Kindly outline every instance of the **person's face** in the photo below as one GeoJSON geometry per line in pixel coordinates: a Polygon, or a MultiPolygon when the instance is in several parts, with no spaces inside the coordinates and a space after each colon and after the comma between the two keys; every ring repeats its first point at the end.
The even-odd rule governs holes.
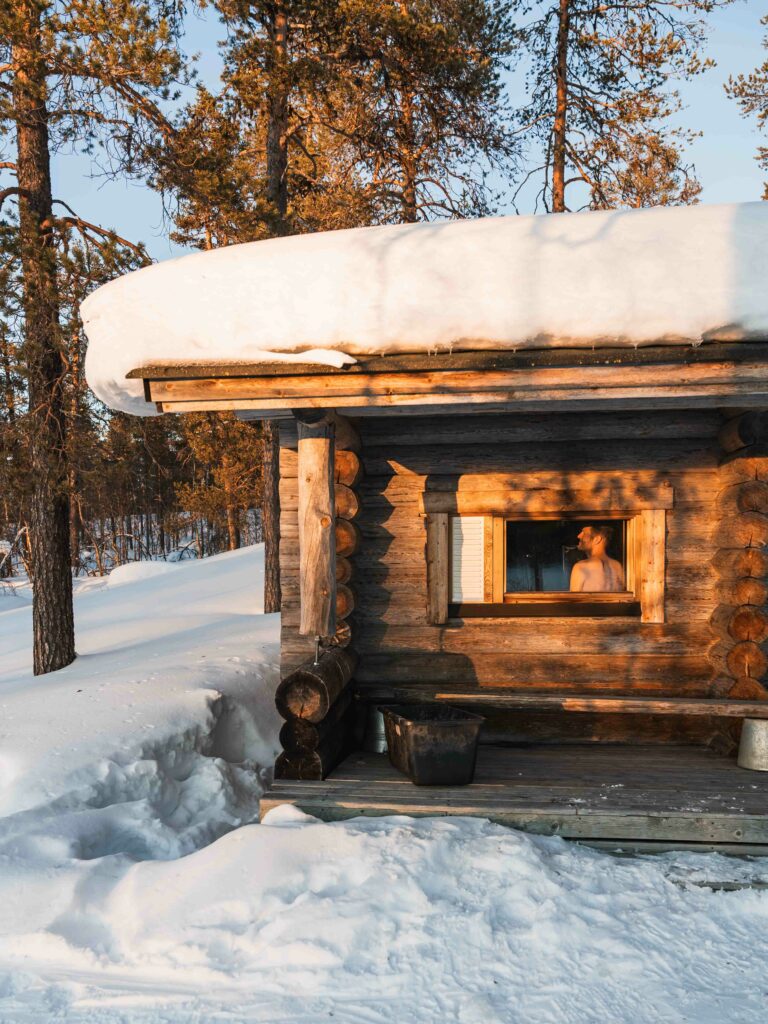
{"type": "Polygon", "coordinates": [[[594,541],[594,535],[591,527],[587,526],[580,531],[577,538],[578,544],[578,549],[589,553],[592,549],[594,541]]]}

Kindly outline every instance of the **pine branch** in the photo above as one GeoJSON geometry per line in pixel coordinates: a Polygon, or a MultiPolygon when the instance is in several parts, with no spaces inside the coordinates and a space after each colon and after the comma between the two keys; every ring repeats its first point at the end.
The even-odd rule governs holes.
{"type": "Polygon", "coordinates": [[[103,228],[82,219],[75,212],[67,203],[59,199],[54,199],[53,203],[64,207],[72,215],[67,217],[55,218],[56,224],[64,224],[78,230],[85,240],[94,242],[98,245],[97,241],[88,234],[89,231],[105,240],[111,241],[127,248],[146,260],[146,252],[143,247],[124,238],[112,230],[103,228]]]}
{"type": "Polygon", "coordinates": [[[19,196],[28,194],[24,189],[17,187],[10,187],[0,191],[0,211],[6,199],[12,196],[19,196]]]}

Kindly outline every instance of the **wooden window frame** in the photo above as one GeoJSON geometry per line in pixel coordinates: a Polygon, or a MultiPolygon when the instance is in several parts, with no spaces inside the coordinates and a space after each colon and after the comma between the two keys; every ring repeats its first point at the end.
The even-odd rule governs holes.
{"type": "Polygon", "coordinates": [[[611,488],[587,501],[585,492],[530,491],[426,492],[422,497],[422,508],[427,520],[427,564],[428,622],[435,624],[445,623],[449,617],[482,617],[631,616],[643,623],[664,623],[666,510],[673,505],[672,489],[666,485],[658,488],[611,488]],[[626,550],[627,591],[620,594],[593,594],[562,592],[505,594],[504,589],[506,570],[505,549],[507,520],[547,519],[618,519],[628,522],[626,550]],[[484,602],[452,603],[450,590],[451,554],[451,517],[458,515],[484,516],[484,602]]]}

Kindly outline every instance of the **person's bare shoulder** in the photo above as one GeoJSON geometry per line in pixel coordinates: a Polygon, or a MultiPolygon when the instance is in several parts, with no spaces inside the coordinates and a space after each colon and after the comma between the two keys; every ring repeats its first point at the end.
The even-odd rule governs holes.
{"type": "Polygon", "coordinates": [[[585,577],[585,567],[583,562],[577,562],[572,568],[570,580],[570,591],[581,591],[585,577]]]}
{"type": "Polygon", "coordinates": [[[611,558],[609,560],[612,572],[614,573],[619,584],[619,589],[623,589],[625,586],[625,577],[624,570],[620,562],[615,559],[611,558]]]}

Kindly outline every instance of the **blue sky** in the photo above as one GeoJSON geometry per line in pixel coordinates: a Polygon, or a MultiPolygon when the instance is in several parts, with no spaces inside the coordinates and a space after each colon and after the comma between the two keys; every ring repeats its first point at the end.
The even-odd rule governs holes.
{"type": "MultiPolygon", "coordinates": [[[[704,133],[688,151],[703,185],[701,201],[707,203],[751,201],[761,198],[764,176],[754,158],[760,140],[753,122],[742,119],[736,104],[726,97],[723,86],[731,74],[751,71],[768,56],[762,45],[763,33],[759,23],[768,6],[759,0],[741,0],[733,5],[710,16],[711,31],[708,52],[718,64],[715,68],[680,88],[686,108],[683,123],[704,133]]],[[[54,166],[54,193],[67,200],[86,219],[111,226],[127,237],[144,242],[155,259],[163,259],[180,252],[168,240],[159,197],[138,183],[102,182],[89,177],[89,163],[83,158],[61,155],[54,166]]],[[[187,49],[200,54],[200,74],[204,81],[215,82],[218,67],[216,40],[219,34],[218,25],[209,17],[193,21],[188,34],[187,49]]]]}

